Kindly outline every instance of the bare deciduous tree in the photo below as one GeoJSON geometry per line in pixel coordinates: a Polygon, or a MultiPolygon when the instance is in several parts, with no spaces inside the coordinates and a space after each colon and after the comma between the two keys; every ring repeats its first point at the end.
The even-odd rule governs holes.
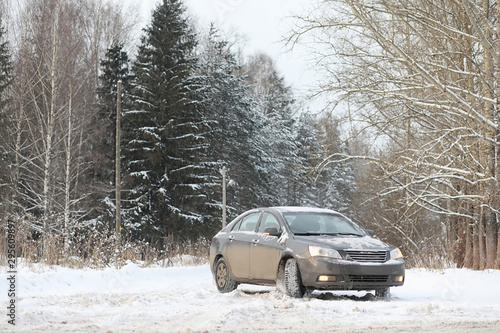
{"type": "Polygon", "coordinates": [[[99,60],[107,47],[106,43],[129,36],[136,21],[126,21],[122,4],[96,0],[84,2],[68,0],[49,0],[39,1],[28,0],[17,2],[13,11],[17,16],[10,19],[18,28],[12,34],[15,53],[13,90],[10,111],[15,126],[10,139],[10,149],[15,152],[12,186],[16,191],[9,205],[13,213],[26,218],[43,237],[55,233],[64,233],[67,245],[73,226],[83,217],[91,211],[85,202],[94,188],[92,180],[86,171],[91,167],[92,146],[88,142],[91,126],[96,125],[91,121],[97,111],[95,102],[99,60]]]}
{"type": "Polygon", "coordinates": [[[414,231],[434,220],[433,225],[443,228],[423,228],[441,234],[433,241],[448,240],[442,244],[456,263],[474,268],[499,267],[500,252],[498,223],[500,219],[499,166],[500,130],[498,85],[500,66],[500,37],[497,30],[500,19],[500,7],[495,1],[453,0],[404,0],[338,0],[322,2],[307,15],[299,18],[300,23],[290,41],[294,43],[312,37],[320,46],[315,48],[317,64],[326,75],[317,92],[333,96],[331,105],[342,111],[345,117],[359,129],[366,128],[377,140],[378,148],[383,147],[383,154],[376,156],[344,156],[344,159],[366,160],[377,167],[382,186],[376,190],[376,200],[390,202],[391,211],[380,215],[379,222],[407,238],[407,246],[418,254],[430,233],[418,235],[414,231]]]}

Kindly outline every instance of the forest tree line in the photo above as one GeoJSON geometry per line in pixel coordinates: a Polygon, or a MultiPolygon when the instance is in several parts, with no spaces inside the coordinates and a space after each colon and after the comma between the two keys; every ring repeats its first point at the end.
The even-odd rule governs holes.
{"type": "Polygon", "coordinates": [[[25,0],[15,7],[6,1],[0,1],[0,92],[1,170],[0,180],[2,224],[7,217],[21,222],[27,232],[22,236],[36,243],[43,257],[43,240],[59,239],[62,248],[69,249],[91,232],[113,233],[115,213],[115,157],[117,82],[121,81],[121,192],[123,235],[159,249],[198,238],[208,239],[221,227],[221,170],[224,166],[235,185],[227,188],[230,217],[252,207],[274,205],[304,205],[331,208],[346,213],[362,226],[377,230],[379,237],[401,247],[409,265],[500,268],[500,232],[499,151],[500,7],[495,0],[352,0],[316,1],[309,11],[298,13],[289,41],[292,47],[304,41],[311,49],[319,83],[314,93],[330,102],[322,115],[311,115],[294,94],[270,57],[264,54],[244,55],[238,42],[213,26],[201,27],[188,16],[181,0],[164,0],[157,5],[135,48],[134,32],[138,23],[133,10],[110,0],[73,1],[69,0],[25,0]]]}
{"type": "Polygon", "coordinates": [[[1,203],[2,222],[12,219],[24,227],[23,240],[38,243],[38,255],[42,257],[55,238],[62,249],[69,250],[91,230],[112,234],[115,226],[115,161],[117,101],[117,84],[120,80],[121,121],[120,142],[122,236],[162,249],[176,243],[201,238],[210,239],[221,227],[221,170],[224,166],[233,185],[226,190],[229,218],[253,207],[275,205],[304,205],[330,207],[344,212],[349,210],[349,194],[354,188],[354,172],[349,162],[320,172],[320,181],[315,182],[311,172],[328,154],[345,150],[338,137],[335,121],[328,118],[320,119],[303,111],[271,58],[264,54],[244,55],[230,36],[224,37],[215,26],[200,27],[188,16],[181,0],[163,0],[152,12],[151,21],[143,30],[136,48],[131,47],[137,20],[128,8],[117,2],[101,0],[26,0],[15,5],[1,1],[0,95],[1,99],[1,203]]]}

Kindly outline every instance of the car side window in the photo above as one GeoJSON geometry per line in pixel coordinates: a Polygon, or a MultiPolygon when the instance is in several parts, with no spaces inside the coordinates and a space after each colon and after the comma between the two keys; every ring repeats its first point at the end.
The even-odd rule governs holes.
{"type": "Polygon", "coordinates": [[[242,218],[241,224],[239,228],[239,231],[255,231],[256,226],[260,216],[260,213],[252,213],[242,218]]]}
{"type": "Polygon", "coordinates": [[[258,232],[263,233],[266,228],[275,228],[279,231],[281,230],[280,225],[276,217],[273,215],[269,213],[265,212],[262,217],[258,232]]]}
{"type": "Polygon", "coordinates": [[[242,220],[240,219],[239,221],[235,223],[231,230],[233,233],[233,231],[235,232],[239,230],[242,220]]]}

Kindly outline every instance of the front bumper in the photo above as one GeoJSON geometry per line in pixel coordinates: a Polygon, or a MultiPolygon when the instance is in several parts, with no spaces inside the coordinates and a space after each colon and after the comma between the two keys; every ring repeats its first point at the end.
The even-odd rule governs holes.
{"type": "Polygon", "coordinates": [[[299,267],[302,279],[303,285],[309,288],[319,289],[342,290],[371,290],[403,285],[405,276],[405,267],[402,259],[390,260],[384,263],[371,263],[359,262],[318,257],[298,260],[299,267]],[[320,275],[325,281],[321,282],[320,275]]]}

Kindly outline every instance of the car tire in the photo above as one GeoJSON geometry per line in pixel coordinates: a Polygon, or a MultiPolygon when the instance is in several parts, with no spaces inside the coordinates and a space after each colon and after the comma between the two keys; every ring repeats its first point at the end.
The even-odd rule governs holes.
{"type": "Polygon", "coordinates": [[[218,290],[223,293],[227,293],[233,291],[238,287],[238,283],[233,280],[230,275],[229,268],[224,258],[220,257],[216,263],[215,268],[215,282],[218,290]]]}
{"type": "Polygon", "coordinates": [[[388,299],[390,296],[390,288],[383,288],[381,289],[376,289],[375,292],[375,297],[377,298],[384,299],[388,299]]]}
{"type": "Polygon", "coordinates": [[[292,297],[297,298],[302,298],[304,295],[306,289],[303,285],[301,280],[300,271],[297,263],[295,259],[287,259],[284,269],[284,287],[286,294],[292,297]]]}
{"type": "Polygon", "coordinates": [[[285,261],[281,261],[279,265],[277,274],[276,287],[278,291],[284,294],[286,294],[285,281],[285,266],[286,262],[285,261]]]}

